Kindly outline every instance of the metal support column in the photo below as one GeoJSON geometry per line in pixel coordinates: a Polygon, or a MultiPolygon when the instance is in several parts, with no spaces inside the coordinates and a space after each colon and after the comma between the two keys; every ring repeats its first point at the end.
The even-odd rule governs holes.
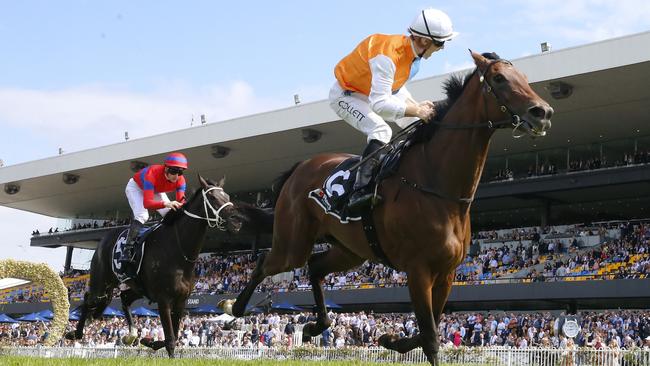
{"type": "Polygon", "coordinates": [[[70,272],[71,268],[71,261],[73,253],[74,247],[70,246],[67,247],[65,262],[64,267],[64,273],[67,274],[70,272]]]}
{"type": "Polygon", "coordinates": [[[543,200],[541,210],[540,222],[540,226],[543,230],[544,229],[548,226],[551,208],[551,205],[550,200],[543,200]]]}

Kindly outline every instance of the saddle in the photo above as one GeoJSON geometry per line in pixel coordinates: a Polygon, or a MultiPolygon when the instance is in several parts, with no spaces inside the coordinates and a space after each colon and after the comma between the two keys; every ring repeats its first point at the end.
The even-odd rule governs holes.
{"type": "Polygon", "coordinates": [[[125,268],[120,260],[123,254],[123,248],[127,241],[128,229],[123,230],[118,236],[112,250],[112,269],[120,282],[121,282],[131,279],[135,279],[141,268],[145,247],[147,237],[158,228],[162,225],[159,223],[149,228],[145,228],[141,230],[136,240],[134,251],[134,263],[137,264],[135,271],[125,268]]]}
{"type": "MultiPolygon", "coordinates": [[[[326,213],[335,217],[342,223],[346,224],[352,221],[358,221],[363,218],[360,216],[351,216],[347,208],[349,197],[353,192],[354,183],[356,178],[356,171],[358,168],[350,169],[361,161],[361,156],[354,156],[345,160],[335,167],[325,180],[322,187],[309,192],[308,197],[314,200],[326,213]]],[[[408,138],[385,148],[389,151],[381,158],[379,166],[373,173],[369,186],[376,189],[383,180],[393,175],[398,171],[402,155],[413,143],[413,139],[408,138]]]]}

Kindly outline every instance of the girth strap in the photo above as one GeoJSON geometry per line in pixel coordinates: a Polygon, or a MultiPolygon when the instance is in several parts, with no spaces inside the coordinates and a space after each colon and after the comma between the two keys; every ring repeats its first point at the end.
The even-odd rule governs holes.
{"type": "Polygon", "coordinates": [[[363,229],[367,240],[372,251],[379,261],[388,267],[395,268],[386,255],[381,246],[380,242],[374,223],[372,216],[372,208],[364,211],[361,216],[362,220],[361,220],[363,229]]]}

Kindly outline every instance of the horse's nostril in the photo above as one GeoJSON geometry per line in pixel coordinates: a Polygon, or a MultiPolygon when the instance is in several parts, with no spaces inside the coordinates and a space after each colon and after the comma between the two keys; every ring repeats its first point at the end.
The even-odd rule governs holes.
{"type": "Polygon", "coordinates": [[[537,119],[542,120],[550,120],[554,112],[553,108],[548,105],[537,105],[529,108],[528,112],[529,114],[537,119]]]}
{"type": "Polygon", "coordinates": [[[545,119],[550,120],[554,113],[554,109],[550,106],[546,108],[546,112],[545,119]]]}
{"type": "Polygon", "coordinates": [[[539,106],[534,106],[529,109],[528,113],[538,119],[544,119],[546,115],[546,110],[543,108],[539,106]]]}

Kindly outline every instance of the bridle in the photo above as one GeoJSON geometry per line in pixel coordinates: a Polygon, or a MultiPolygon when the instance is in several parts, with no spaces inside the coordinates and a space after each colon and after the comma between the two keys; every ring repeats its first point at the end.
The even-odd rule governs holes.
{"type": "MultiPolygon", "coordinates": [[[[220,213],[225,207],[234,205],[232,202],[226,202],[217,209],[212,206],[208,200],[207,193],[213,190],[219,190],[223,191],[223,188],[217,186],[213,186],[207,189],[202,189],[203,200],[205,216],[200,216],[188,211],[183,208],[184,214],[192,218],[206,221],[209,227],[216,227],[225,232],[227,229],[225,225],[226,221],[225,219],[221,218],[220,213]],[[210,217],[210,210],[215,217],[210,217]]],[[[183,249],[178,233],[177,227],[174,225],[174,231],[176,238],[176,243],[185,261],[194,265],[198,260],[198,256],[193,259],[188,258],[183,249]]]]}
{"type": "MultiPolygon", "coordinates": [[[[488,64],[488,65],[484,73],[477,65],[476,71],[479,75],[479,82],[482,86],[482,89],[484,93],[492,95],[496,100],[502,113],[507,113],[510,115],[510,119],[503,120],[495,123],[487,119],[488,128],[499,128],[509,124],[513,127],[512,136],[516,139],[526,135],[527,131],[522,131],[518,134],[517,132],[524,122],[519,115],[510,108],[497,93],[496,89],[490,84],[489,80],[486,76],[494,65],[500,62],[502,62],[512,66],[512,62],[504,59],[498,59],[488,64]]],[[[485,115],[488,119],[487,105],[487,100],[484,104],[485,115]]]]}
{"type": "Polygon", "coordinates": [[[444,129],[466,129],[479,128],[498,129],[509,125],[513,128],[512,133],[514,138],[520,138],[528,132],[524,131],[518,135],[518,131],[524,122],[519,115],[512,110],[503,100],[499,95],[496,90],[491,84],[487,76],[493,66],[498,63],[505,63],[512,66],[511,61],[504,59],[498,59],[489,63],[484,72],[477,66],[475,70],[479,77],[479,83],[484,94],[493,96],[496,100],[500,110],[504,113],[508,113],[510,117],[496,122],[491,121],[488,117],[488,107],[487,100],[484,99],[484,104],[485,116],[488,120],[487,122],[463,124],[451,123],[445,123],[436,121],[429,122],[444,129]]]}
{"type": "Polygon", "coordinates": [[[226,225],[225,227],[226,220],[221,217],[220,213],[225,207],[234,205],[232,202],[227,202],[222,205],[216,210],[210,203],[206,194],[213,190],[219,190],[223,191],[223,188],[216,186],[214,186],[207,189],[202,190],[203,201],[204,207],[205,217],[197,215],[184,209],[183,208],[183,212],[188,216],[197,219],[206,220],[210,228],[216,227],[223,231],[227,230],[226,225]],[[215,217],[210,217],[210,210],[215,217]]]}
{"type": "MultiPolygon", "coordinates": [[[[427,122],[421,119],[414,122],[392,137],[390,141],[382,148],[375,151],[349,168],[351,170],[355,169],[388,146],[394,146],[394,144],[420,126],[428,123],[444,129],[470,129],[479,128],[498,129],[508,125],[513,126],[513,138],[521,138],[527,132],[517,135],[516,132],[522,125],[523,121],[520,116],[513,111],[503,100],[497,93],[485,76],[489,73],[493,65],[502,62],[512,66],[511,61],[504,59],[497,59],[489,63],[485,71],[481,71],[478,65],[473,73],[478,73],[482,92],[493,96],[496,100],[501,111],[510,115],[510,118],[495,122],[488,119],[487,122],[473,123],[466,123],[462,124],[458,123],[443,122],[435,120],[431,120],[427,122]]],[[[488,118],[488,106],[487,101],[484,97],[484,105],[485,117],[488,118]]]]}
{"type": "MultiPolygon", "coordinates": [[[[512,66],[511,61],[504,59],[496,59],[489,63],[484,72],[477,66],[474,72],[478,74],[480,84],[483,95],[490,95],[495,98],[500,111],[509,115],[509,118],[495,122],[491,121],[488,116],[488,101],[483,97],[486,122],[461,124],[436,121],[427,122],[443,129],[469,129],[480,128],[497,129],[505,127],[509,125],[513,128],[512,133],[514,138],[520,138],[530,131],[525,131],[519,135],[517,132],[525,122],[518,114],[514,112],[497,92],[486,77],[489,73],[494,65],[498,63],[505,63],[512,66]]],[[[401,176],[399,181],[403,184],[427,194],[469,206],[473,201],[474,197],[452,197],[434,188],[412,182],[405,177],[401,176]]],[[[418,120],[410,125],[394,136],[386,146],[393,146],[394,142],[426,122],[422,120],[418,120]]],[[[350,168],[351,170],[361,165],[365,161],[376,154],[383,149],[379,149],[350,168]]],[[[378,184],[375,187],[375,194],[377,194],[378,184]]],[[[545,132],[539,134],[542,136],[545,132]]]]}

